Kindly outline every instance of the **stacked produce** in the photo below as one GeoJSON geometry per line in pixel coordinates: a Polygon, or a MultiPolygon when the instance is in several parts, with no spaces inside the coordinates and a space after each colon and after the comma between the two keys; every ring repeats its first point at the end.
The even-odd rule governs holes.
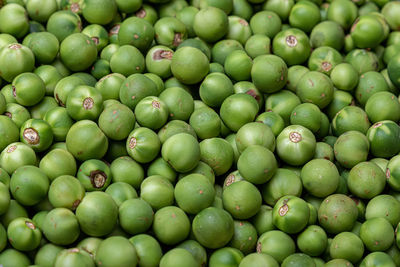
{"type": "Polygon", "coordinates": [[[282,267],[400,266],[400,141],[400,1],[380,0],[65,0],[6,0],[0,3],[0,266],[81,267],[101,266],[178,267],[282,267]]]}

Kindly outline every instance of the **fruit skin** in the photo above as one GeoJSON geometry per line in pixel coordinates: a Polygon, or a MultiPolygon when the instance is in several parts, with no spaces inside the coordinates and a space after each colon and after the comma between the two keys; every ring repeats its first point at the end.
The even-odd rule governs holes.
{"type": "Polygon", "coordinates": [[[373,252],[376,251],[384,251],[390,247],[394,241],[394,230],[391,224],[384,218],[377,217],[379,218],[372,218],[367,220],[361,225],[360,232],[360,237],[363,242],[368,250],[373,252]]]}
{"type": "Polygon", "coordinates": [[[85,189],[81,183],[75,177],[67,175],[61,175],[54,179],[50,185],[48,193],[48,197],[51,204],[56,208],[67,208],[71,210],[75,210],[80,203],[84,197],[85,193],[85,189]]]}
{"type": "Polygon", "coordinates": [[[211,267],[224,266],[236,266],[240,263],[244,256],[242,252],[239,250],[235,248],[229,247],[225,247],[214,251],[211,255],[209,259],[209,266],[211,267]]]}
{"type": "Polygon", "coordinates": [[[170,250],[161,258],[159,266],[162,267],[185,267],[187,266],[200,267],[200,265],[193,256],[190,252],[185,249],[181,248],[175,248],[170,250]]]}
{"type": "Polygon", "coordinates": [[[58,253],[54,265],[56,267],[60,267],[69,266],[71,265],[76,266],[79,264],[80,266],[91,267],[95,267],[95,264],[91,255],[83,249],[76,248],[72,248],[70,249],[65,249],[58,253]]]}
{"type": "Polygon", "coordinates": [[[339,258],[348,260],[354,264],[358,262],[362,259],[364,252],[364,245],[361,239],[356,234],[349,232],[342,232],[334,237],[330,246],[330,255],[334,258],[339,258]]]}
{"type": "Polygon", "coordinates": [[[371,267],[379,265],[381,266],[390,267],[395,267],[396,265],[393,260],[388,254],[384,252],[379,251],[377,252],[373,252],[367,255],[360,264],[359,266],[362,267],[371,267]]]}
{"type": "Polygon", "coordinates": [[[96,255],[94,259],[98,266],[137,266],[139,260],[134,246],[127,238],[120,236],[113,236],[103,240],[99,245],[96,251],[96,255]]]}
{"type": "Polygon", "coordinates": [[[119,206],[119,222],[122,228],[127,232],[133,235],[140,233],[143,233],[148,230],[153,222],[153,211],[150,205],[145,201],[141,199],[136,198],[132,198],[125,201],[119,206]]]}
{"type": "Polygon", "coordinates": [[[140,259],[140,263],[144,266],[149,267],[158,267],[163,254],[159,242],[153,237],[149,235],[145,234],[140,234],[132,237],[128,240],[134,245],[138,258],[140,259]]]}
{"type": "Polygon", "coordinates": [[[42,234],[40,230],[36,226],[32,220],[23,217],[19,217],[11,221],[7,228],[7,236],[10,243],[14,248],[20,251],[30,251],[38,247],[40,243],[42,238],[42,234]]]}
{"type": "Polygon", "coordinates": [[[2,137],[0,141],[0,150],[2,151],[11,143],[19,141],[19,128],[8,116],[0,115],[0,134],[2,137]]]}
{"type": "Polygon", "coordinates": [[[46,216],[42,226],[42,229],[45,236],[51,243],[58,245],[69,245],[73,243],[79,236],[80,232],[78,221],[74,213],[68,209],[64,208],[55,208],[50,211],[46,216]]]}
{"type": "Polygon", "coordinates": [[[70,35],[63,40],[60,45],[60,53],[61,59],[66,66],[66,67],[75,72],[82,71],[86,69],[93,64],[96,59],[97,53],[97,49],[95,44],[91,38],[82,33],[75,33],[70,35]]]}
{"type": "Polygon", "coordinates": [[[51,181],[52,181],[58,177],[64,175],[72,175],[72,176],[76,174],[77,168],[75,159],[72,154],[65,150],[61,149],[53,149],[46,154],[41,160],[39,164],[39,168],[46,174],[51,181]]]}
{"type": "Polygon", "coordinates": [[[316,225],[311,225],[306,228],[298,235],[297,240],[297,245],[302,252],[308,255],[315,257],[321,255],[325,251],[328,244],[328,238],[326,233],[320,226],[316,225]]]}
{"type": "Polygon", "coordinates": [[[77,178],[88,192],[93,191],[104,191],[108,186],[111,182],[112,178],[111,170],[107,164],[100,160],[95,159],[91,159],[83,162],[80,166],[78,171],[76,175],[77,178]]]}
{"type": "Polygon", "coordinates": [[[118,208],[115,202],[112,197],[103,192],[97,191],[88,193],[83,199],[76,210],[76,216],[79,222],[81,230],[88,235],[96,237],[105,235],[111,233],[115,226],[117,222],[118,214],[118,208]]]}
{"type": "Polygon", "coordinates": [[[257,253],[264,253],[272,256],[278,263],[282,263],[284,259],[295,252],[296,247],[295,243],[289,235],[281,231],[277,230],[272,230],[264,233],[260,236],[257,242],[257,253]]]}

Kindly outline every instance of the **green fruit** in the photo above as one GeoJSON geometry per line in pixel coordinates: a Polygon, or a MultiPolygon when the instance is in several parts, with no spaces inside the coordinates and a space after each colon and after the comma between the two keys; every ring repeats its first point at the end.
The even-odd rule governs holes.
{"type": "Polygon", "coordinates": [[[384,195],[379,195],[375,197],[369,201],[366,208],[365,215],[366,220],[373,218],[380,217],[387,219],[391,223],[394,228],[400,222],[400,217],[398,212],[400,209],[400,203],[397,199],[390,195],[382,194],[384,195]]]}
{"type": "Polygon", "coordinates": [[[133,130],[129,135],[126,142],[126,147],[129,155],[136,161],[142,163],[146,163],[152,161],[158,154],[160,150],[160,145],[161,147],[160,141],[157,135],[151,130],[144,127],[140,127],[133,130]]]}
{"type": "Polygon", "coordinates": [[[149,235],[145,234],[136,235],[128,240],[134,245],[137,255],[140,260],[140,265],[148,267],[158,267],[163,254],[160,245],[157,240],[153,237],[149,235]]]}
{"type": "Polygon", "coordinates": [[[400,147],[394,141],[396,137],[400,135],[400,127],[393,121],[386,120],[378,122],[371,126],[367,133],[367,137],[370,142],[370,152],[373,156],[377,157],[381,157],[388,158],[396,155],[400,151],[400,147]]]}
{"type": "Polygon", "coordinates": [[[0,115],[0,134],[2,137],[0,141],[0,150],[4,151],[3,150],[11,143],[19,141],[19,128],[12,120],[12,119],[7,116],[0,115]]]}
{"type": "Polygon", "coordinates": [[[225,173],[229,170],[233,163],[233,157],[234,157],[232,148],[227,141],[221,138],[208,138],[210,139],[203,140],[200,144],[200,160],[208,164],[213,170],[216,175],[221,175],[225,173]]]}
{"type": "Polygon", "coordinates": [[[283,261],[281,265],[282,267],[309,266],[315,266],[315,263],[313,259],[309,256],[305,254],[301,253],[296,253],[289,256],[283,261]]]}
{"type": "Polygon", "coordinates": [[[295,253],[296,248],[295,243],[291,237],[287,234],[281,231],[277,230],[272,230],[264,233],[260,236],[257,242],[257,253],[264,253],[269,255],[273,257],[278,263],[282,263],[288,256],[295,253]]]}
{"type": "Polygon", "coordinates": [[[171,206],[174,201],[174,188],[171,182],[166,178],[162,176],[158,175],[154,175],[148,177],[144,179],[140,186],[140,197],[148,203],[155,210],[157,210],[167,206],[171,206]]]}
{"type": "Polygon", "coordinates": [[[298,82],[296,91],[298,95],[302,102],[307,102],[312,103],[316,105],[321,109],[325,107],[332,101],[333,97],[333,84],[328,76],[322,73],[315,71],[310,71],[303,75],[301,79],[298,82]]]}
{"type": "Polygon", "coordinates": [[[117,206],[121,206],[122,203],[126,200],[135,198],[139,197],[136,191],[132,186],[127,183],[123,182],[114,182],[110,185],[109,185],[105,191],[108,194],[113,198],[117,205],[117,206]]]}
{"type": "Polygon", "coordinates": [[[314,257],[321,255],[325,250],[328,244],[328,240],[326,232],[319,226],[315,225],[310,225],[299,234],[297,238],[297,245],[301,252],[314,257]]]}
{"type": "Polygon", "coordinates": [[[228,31],[229,24],[227,15],[220,9],[210,6],[200,10],[195,16],[193,24],[193,29],[197,36],[206,41],[212,43],[217,41],[221,39],[228,31]]]}
{"type": "MultiPolygon", "coordinates": [[[[131,185],[133,188],[138,189],[140,188],[140,185],[144,178],[144,171],[142,166],[130,157],[126,156],[122,156],[117,158],[113,160],[110,167],[113,181],[113,183],[120,182],[124,182],[131,185]]],[[[150,176],[152,175],[147,175],[150,176]]]]}
{"type": "Polygon", "coordinates": [[[91,159],[83,162],[80,166],[78,171],[76,175],[77,178],[88,192],[93,191],[104,191],[108,186],[111,182],[112,178],[110,167],[107,164],[100,160],[95,159],[91,159]]]}
{"type": "Polygon", "coordinates": [[[364,245],[362,240],[356,234],[349,232],[342,232],[334,237],[330,246],[329,252],[332,258],[337,259],[344,259],[349,261],[355,264],[361,260],[363,256],[364,252],[364,245]]]}
{"type": "Polygon", "coordinates": [[[40,245],[42,234],[39,228],[37,228],[33,221],[27,218],[20,217],[22,218],[17,218],[11,221],[7,228],[7,236],[10,243],[14,248],[20,251],[30,251],[36,248],[40,245]]]}
{"type": "Polygon", "coordinates": [[[40,247],[40,248],[37,252],[34,261],[36,265],[45,267],[49,267],[54,265],[58,253],[62,251],[63,249],[62,247],[54,245],[52,243],[48,243],[40,247]]]}
{"type": "Polygon", "coordinates": [[[134,245],[126,238],[119,236],[114,236],[106,239],[101,242],[97,249],[95,258],[94,259],[97,265],[102,266],[136,266],[139,260],[134,245]]]}
{"type": "Polygon", "coordinates": [[[196,260],[191,253],[186,250],[182,248],[175,248],[170,250],[161,258],[159,266],[162,267],[183,267],[190,266],[197,267],[201,265],[196,261],[196,260]]]}
{"type": "Polygon", "coordinates": [[[85,194],[85,190],[82,184],[75,177],[67,175],[62,175],[53,180],[49,188],[48,194],[48,198],[52,206],[56,208],[67,208],[73,210],[75,210],[82,200],[85,194]]]}
{"type": "Polygon", "coordinates": [[[252,80],[254,84],[261,92],[266,93],[273,93],[278,91],[282,89],[286,83],[288,74],[286,63],[279,57],[274,55],[263,55],[255,58],[251,71],[252,80]],[[269,73],[267,76],[265,72],[269,73]]]}
{"type": "Polygon", "coordinates": [[[41,160],[39,164],[39,168],[45,173],[50,180],[53,180],[62,175],[75,175],[77,169],[75,160],[71,153],[65,150],[61,149],[53,149],[46,154],[41,160]]]}
{"type": "Polygon", "coordinates": [[[135,198],[136,199],[129,199],[125,201],[120,205],[119,210],[119,222],[124,231],[128,232],[128,233],[133,235],[146,232],[150,227],[153,221],[153,211],[151,206],[144,200],[135,198]]]}
{"type": "Polygon", "coordinates": [[[123,140],[128,137],[129,133],[133,130],[136,120],[135,116],[131,109],[124,105],[118,104],[112,104],[104,109],[101,113],[98,121],[100,129],[104,132],[107,137],[114,140],[119,140],[117,141],[123,140]]]}
{"type": "Polygon", "coordinates": [[[244,255],[241,251],[235,248],[229,247],[224,247],[213,252],[210,257],[208,266],[212,267],[223,266],[238,266],[238,265],[241,261],[244,255]]]}
{"type": "Polygon", "coordinates": [[[370,267],[379,265],[382,266],[388,267],[392,267],[396,266],[391,257],[387,254],[383,252],[372,252],[366,256],[360,264],[360,267],[370,267]]]}
{"type": "Polygon", "coordinates": [[[246,255],[242,260],[239,265],[239,267],[248,267],[252,266],[257,267],[267,266],[272,267],[278,267],[279,265],[277,261],[271,256],[267,254],[261,253],[253,253],[246,255]]]}
{"type": "Polygon", "coordinates": [[[112,72],[121,74],[127,77],[131,75],[136,74],[143,73],[145,66],[145,59],[143,55],[137,47],[130,45],[124,45],[119,47],[117,51],[112,55],[109,62],[110,64],[110,68],[112,72]],[[134,62],[134,64],[130,63],[134,62]]]}
{"type": "Polygon", "coordinates": [[[116,15],[117,9],[117,5],[114,1],[98,0],[83,0],[82,11],[83,16],[85,20],[92,24],[97,24],[104,25],[110,23],[116,15]]]}
{"type": "Polygon", "coordinates": [[[76,248],[72,248],[70,249],[65,249],[58,253],[54,264],[55,267],[62,267],[67,266],[71,264],[75,266],[89,267],[93,267],[96,265],[95,264],[92,257],[89,253],[82,249],[76,248]]]}
{"type": "Polygon", "coordinates": [[[346,131],[338,137],[334,145],[334,152],[336,160],[340,163],[341,166],[348,168],[352,168],[359,163],[367,160],[368,154],[370,148],[370,144],[368,138],[363,134],[357,131],[346,131]]]}
{"type": "Polygon", "coordinates": [[[362,225],[360,231],[360,237],[363,242],[368,250],[372,252],[375,251],[383,251],[387,249],[391,246],[394,241],[394,230],[391,224],[384,218],[372,218],[365,221],[362,225]]]}
{"type": "Polygon", "coordinates": [[[43,232],[46,238],[51,242],[57,245],[69,245],[73,243],[79,236],[80,232],[78,221],[73,212],[65,208],[55,208],[48,213],[45,218],[42,227],[43,232]]]}
{"type": "Polygon", "coordinates": [[[61,59],[66,66],[68,68],[73,71],[82,71],[86,69],[93,64],[96,59],[97,53],[97,49],[95,44],[91,38],[82,33],[76,33],[70,35],[64,39],[61,43],[60,48],[60,55],[61,59]]]}

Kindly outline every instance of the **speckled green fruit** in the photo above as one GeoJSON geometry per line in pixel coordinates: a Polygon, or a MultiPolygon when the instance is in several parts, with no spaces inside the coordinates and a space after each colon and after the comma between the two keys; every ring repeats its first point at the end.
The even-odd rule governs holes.
{"type": "Polygon", "coordinates": [[[174,201],[174,188],[171,182],[166,178],[160,175],[154,175],[148,177],[144,179],[140,186],[140,197],[148,203],[149,203],[154,210],[157,210],[167,206],[171,206],[174,201]]]}
{"type": "Polygon", "coordinates": [[[153,211],[151,206],[144,200],[136,198],[132,198],[134,199],[129,199],[125,201],[120,205],[119,210],[119,222],[122,228],[125,231],[133,235],[146,232],[150,227],[153,221],[153,211]]]}
{"type": "Polygon", "coordinates": [[[188,235],[190,231],[190,223],[189,219],[183,210],[177,207],[173,206],[168,206],[158,210],[154,216],[154,220],[152,228],[157,238],[163,243],[169,245],[173,245],[178,243],[184,240],[188,235]]]}
{"type": "Polygon", "coordinates": [[[98,121],[100,129],[104,132],[107,137],[114,140],[123,140],[128,137],[129,133],[133,130],[135,122],[135,116],[131,109],[124,105],[120,104],[112,104],[104,109],[100,115],[98,121]]]}
{"type": "Polygon", "coordinates": [[[42,226],[42,229],[45,236],[51,243],[58,245],[69,245],[73,243],[79,236],[80,232],[78,221],[74,213],[68,209],[64,208],[55,208],[49,212],[46,216],[42,226]]]}
{"type": "Polygon", "coordinates": [[[287,234],[282,231],[278,230],[272,230],[264,233],[258,238],[257,245],[257,253],[264,253],[269,255],[273,257],[278,263],[282,263],[284,259],[295,252],[296,247],[295,243],[291,237],[287,234]]]}

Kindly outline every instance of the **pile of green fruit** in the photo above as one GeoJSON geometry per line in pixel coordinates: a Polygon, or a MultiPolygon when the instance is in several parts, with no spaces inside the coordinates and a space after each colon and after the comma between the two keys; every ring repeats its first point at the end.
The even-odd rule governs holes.
{"type": "Polygon", "coordinates": [[[400,127],[400,1],[376,0],[2,0],[0,7],[0,267],[82,267],[206,267],[381,267],[400,266],[400,127]]]}

